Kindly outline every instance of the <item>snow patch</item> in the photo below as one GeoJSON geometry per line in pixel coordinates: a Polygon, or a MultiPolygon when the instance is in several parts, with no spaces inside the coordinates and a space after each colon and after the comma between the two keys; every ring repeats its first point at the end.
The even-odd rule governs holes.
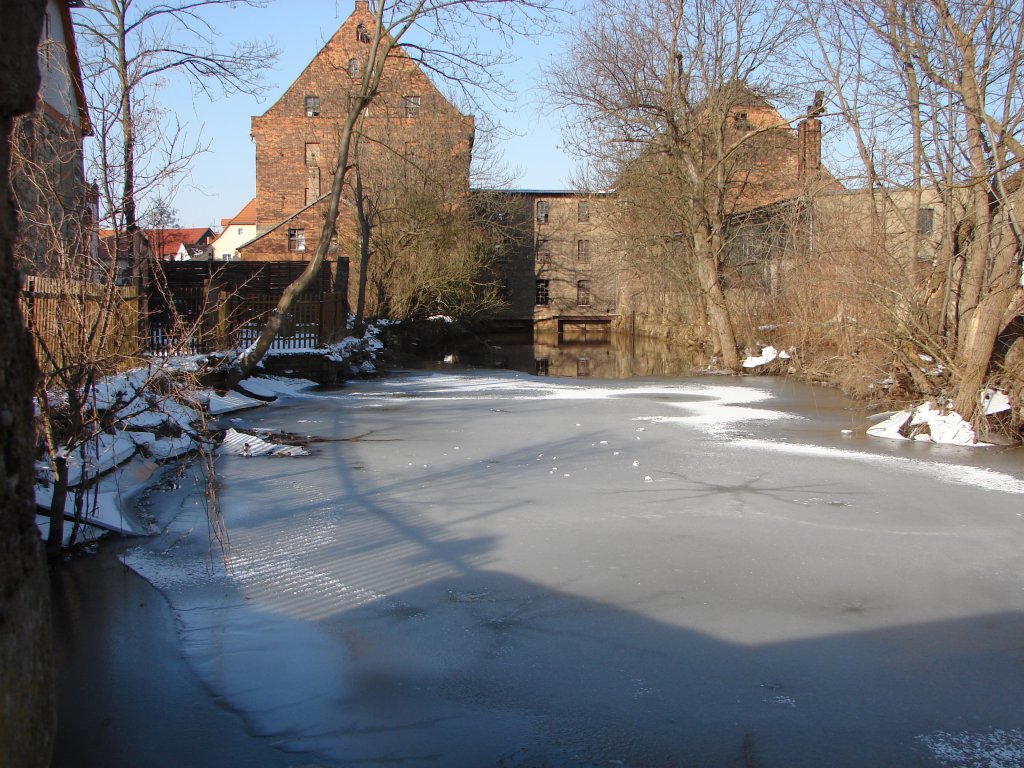
{"type": "Polygon", "coordinates": [[[760,355],[747,357],[741,365],[745,368],[752,368],[761,366],[773,361],[779,356],[778,352],[773,346],[769,345],[762,348],[760,355]]]}
{"type": "Polygon", "coordinates": [[[899,411],[866,431],[869,436],[901,440],[909,439],[942,444],[968,446],[979,446],[988,444],[978,442],[972,426],[954,411],[949,408],[937,407],[929,401],[909,411],[899,411]]]}
{"type": "Polygon", "coordinates": [[[265,455],[278,456],[308,456],[309,452],[299,446],[291,446],[272,443],[254,435],[247,434],[231,428],[226,432],[222,445],[222,450],[228,454],[243,456],[261,456],[265,455]]]}
{"type": "Polygon", "coordinates": [[[1004,412],[1011,409],[1011,404],[1007,394],[1004,390],[987,389],[981,395],[981,400],[985,415],[992,415],[997,413],[1004,412]]]}
{"type": "Polygon", "coordinates": [[[986,733],[975,733],[969,732],[951,733],[940,731],[917,737],[932,753],[937,760],[944,765],[960,768],[1020,768],[1024,763],[1024,731],[1017,729],[1008,730],[994,729],[986,733]]]}
{"type": "Polygon", "coordinates": [[[755,439],[741,439],[730,442],[731,446],[773,451],[793,455],[850,460],[893,467],[930,476],[938,480],[955,484],[977,487],[986,490],[1017,494],[1024,494],[1024,481],[1011,475],[984,468],[938,462],[931,462],[899,457],[805,444],[786,443],[755,439]]]}
{"type": "Polygon", "coordinates": [[[209,394],[208,410],[211,415],[220,415],[240,410],[252,408],[264,405],[262,401],[256,400],[240,393],[231,391],[222,395],[215,393],[209,394]]]}

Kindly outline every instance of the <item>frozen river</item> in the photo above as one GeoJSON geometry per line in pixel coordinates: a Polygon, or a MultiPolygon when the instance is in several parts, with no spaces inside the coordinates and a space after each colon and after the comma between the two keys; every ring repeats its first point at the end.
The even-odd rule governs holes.
{"type": "Polygon", "coordinates": [[[164,596],[119,569],[110,552],[76,562],[57,581],[58,627],[64,665],[89,665],[62,677],[62,735],[55,765],[586,767],[590,766],[1024,766],[1024,456],[1020,450],[972,450],[866,439],[862,423],[839,394],[778,379],[720,378],[596,382],[488,372],[399,375],[235,414],[224,425],[313,435],[309,457],[219,457],[220,505],[229,539],[225,561],[210,540],[204,502],[186,475],[179,487],[151,498],[162,534],[118,547],[121,560],[164,596]]]}

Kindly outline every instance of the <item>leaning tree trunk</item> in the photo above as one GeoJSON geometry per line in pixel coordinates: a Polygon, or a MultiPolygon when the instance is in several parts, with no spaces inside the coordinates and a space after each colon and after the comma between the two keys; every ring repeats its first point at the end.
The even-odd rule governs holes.
{"type": "Polygon", "coordinates": [[[233,385],[248,376],[266,354],[278,333],[284,318],[290,311],[295,302],[312,282],[322,267],[336,230],[342,192],[347,175],[350,150],[355,125],[363,108],[359,106],[350,113],[343,130],[336,161],[334,178],[325,216],[323,228],[316,252],[305,269],[284,291],[273,312],[265,324],[256,342],[244,352],[227,376],[229,386],[233,385]]]}

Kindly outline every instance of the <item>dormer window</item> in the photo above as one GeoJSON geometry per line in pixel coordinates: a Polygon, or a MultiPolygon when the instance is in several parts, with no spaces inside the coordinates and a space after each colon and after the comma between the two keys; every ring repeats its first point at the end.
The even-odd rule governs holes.
{"type": "Polygon", "coordinates": [[[348,62],[347,70],[349,77],[358,77],[360,70],[359,60],[355,58],[351,58],[348,62]]]}
{"type": "Polygon", "coordinates": [[[307,117],[312,117],[320,115],[320,100],[319,96],[306,95],[305,100],[305,113],[307,117]]]}
{"type": "Polygon", "coordinates": [[[369,31],[364,23],[358,23],[356,30],[356,38],[358,43],[371,43],[371,37],[369,31]]]}

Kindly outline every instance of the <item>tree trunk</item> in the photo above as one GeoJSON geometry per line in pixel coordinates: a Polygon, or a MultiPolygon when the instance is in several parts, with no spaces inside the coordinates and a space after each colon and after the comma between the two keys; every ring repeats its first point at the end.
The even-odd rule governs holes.
{"type": "Polygon", "coordinates": [[[33,418],[30,404],[36,375],[31,343],[18,308],[19,276],[12,257],[16,228],[15,208],[10,189],[11,137],[15,117],[32,110],[39,85],[37,46],[42,29],[45,3],[35,0],[4,0],[3,23],[0,27],[0,68],[5,74],[0,80],[0,431],[4,435],[0,451],[0,658],[0,763],[21,768],[43,768],[50,764],[55,728],[54,676],[48,579],[39,534],[34,522],[33,475],[33,418]]]}
{"type": "Polygon", "coordinates": [[[998,336],[1007,322],[1006,313],[1018,288],[1020,277],[1020,267],[1015,260],[1020,256],[1017,248],[1006,245],[997,250],[993,281],[981,303],[975,308],[967,324],[963,342],[959,350],[959,379],[954,406],[955,410],[966,420],[973,420],[978,413],[980,405],[979,395],[988,374],[998,336]]]}
{"type": "Polygon", "coordinates": [[[733,371],[740,371],[741,365],[732,319],[727,304],[717,258],[712,247],[711,234],[705,225],[701,224],[695,228],[693,238],[694,254],[701,290],[704,297],[712,332],[717,343],[721,350],[723,367],[733,371]]]}
{"type": "Polygon", "coordinates": [[[357,298],[353,332],[355,336],[362,336],[364,330],[365,316],[366,291],[370,256],[370,224],[366,209],[367,200],[363,193],[361,174],[358,165],[354,168],[355,178],[355,205],[357,214],[359,237],[359,257],[357,291],[357,298]]]}

